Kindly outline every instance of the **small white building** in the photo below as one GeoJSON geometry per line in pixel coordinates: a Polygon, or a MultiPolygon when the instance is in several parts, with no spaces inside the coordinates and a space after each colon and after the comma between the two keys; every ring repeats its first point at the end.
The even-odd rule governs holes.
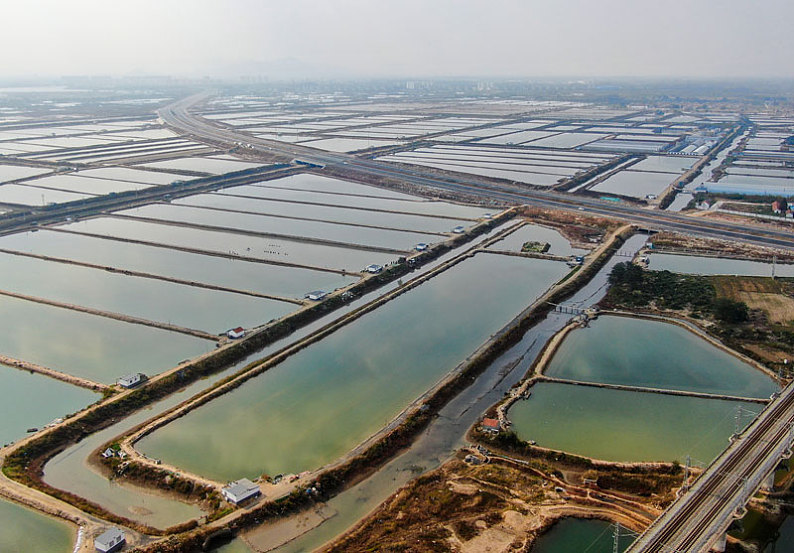
{"type": "Polygon", "coordinates": [[[146,379],[146,375],[142,373],[133,373],[121,377],[117,380],[117,384],[125,388],[130,388],[134,387],[138,385],[146,379]]]}
{"type": "Polygon", "coordinates": [[[226,332],[228,338],[233,339],[239,339],[243,337],[245,333],[245,330],[241,327],[237,327],[226,332]]]}
{"type": "Polygon", "coordinates": [[[317,290],[317,291],[310,292],[304,296],[306,298],[313,301],[319,301],[325,298],[328,294],[327,292],[321,290],[317,290]]]}
{"type": "Polygon", "coordinates": [[[101,455],[104,458],[108,458],[113,457],[115,456],[115,452],[116,451],[111,448],[107,448],[107,449],[103,451],[101,455]]]}
{"type": "Polygon", "coordinates": [[[124,533],[121,529],[114,527],[101,534],[101,535],[95,538],[94,545],[96,550],[102,553],[109,553],[121,550],[126,542],[124,533]]]}
{"type": "Polygon", "coordinates": [[[228,501],[235,504],[238,504],[250,498],[261,495],[261,491],[258,485],[247,479],[243,478],[228,485],[221,490],[223,497],[228,501]]]}
{"type": "Polygon", "coordinates": [[[376,264],[369,264],[365,269],[366,272],[370,273],[375,274],[379,273],[383,271],[383,266],[376,264]]]}
{"type": "Polygon", "coordinates": [[[456,227],[452,229],[452,232],[456,234],[462,234],[465,232],[465,228],[462,226],[456,226],[456,227]]]}
{"type": "Polygon", "coordinates": [[[424,243],[419,243],[415,246],[415,250],[418,251],[424,251],[428,249],[428,244],[424,243]]]}

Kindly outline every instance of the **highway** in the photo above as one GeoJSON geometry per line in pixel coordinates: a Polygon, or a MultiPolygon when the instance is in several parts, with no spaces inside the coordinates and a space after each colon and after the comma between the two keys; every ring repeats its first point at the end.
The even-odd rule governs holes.
{"type": "Polygon", "coordinates": [[[750,427],[704,471],[689,491],[680,496],[628,549],[626,553],[645,553],[700,552],[705,551],[721,538],[732,520],[756,491],[762,482],[775,468],[792,443],[792,425],[794,421],[794,384],[789,384],[780,396],[766,407],[750,427]]]}
{"type": "Polygon", "coordinates": [[[308,163],[343,171],[352,178],[378,177],[398,180],[409,184],[513,204],[527,204],[558,209],[581,210],[594,214],[625,219],[646,228],[657,230],[669,230],[707,237],[729,239],[760,245],[794,249],[794,233],[788,231],[693,217],[665,211],[641,208],[625,203],[612,202],[553,191],[533,190],[507,184],[496,184],[472,178],[441,177],[394,164],[277,141],[257,138],[194,116],[187,111],[190,106],[202,100],[205,95],[197,95],[182,100],[161,109],[158,114],[165,123],[182,134],[187,134],[200,141],[228,149],[241,144],[250,145],[249,151],[270,154],[277,153],[308,163]]]}

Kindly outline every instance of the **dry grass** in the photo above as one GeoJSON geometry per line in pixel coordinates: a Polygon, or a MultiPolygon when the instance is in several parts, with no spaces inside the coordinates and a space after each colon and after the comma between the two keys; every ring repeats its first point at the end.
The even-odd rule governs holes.
{"type": "Polygon", "coordinates": [[[718,296],[728,298],[746,303],[750,309],[757,309],[763,311],[770,322],[777,323],[786,323],[794,321],[794,294],[790,283],[761,277],[715,277],[713,280],[718,296]]]}

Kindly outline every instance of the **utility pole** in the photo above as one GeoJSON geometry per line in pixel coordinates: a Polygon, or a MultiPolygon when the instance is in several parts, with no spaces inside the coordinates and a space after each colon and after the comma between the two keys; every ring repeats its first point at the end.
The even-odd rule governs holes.
{"type": "Polygon", "coordinates": [[[773,255],[772,264],[772,278],[775,279],[776,265],[776,255],[773,255]]]}
{"type": "Polygon", "coordinates": [[[620,553],[619,544],[621,526],[619,522],[616,522],[614,531],[613,532],[613,553],[620,553]]]}
{"type": "Polygon", "coordinates": [[[688,481],[690,473],[691,465],[691,459],[690,455],[687,455],[686,459],[683,484],[682,488],[686,492],[689,488],[688,481]]]}

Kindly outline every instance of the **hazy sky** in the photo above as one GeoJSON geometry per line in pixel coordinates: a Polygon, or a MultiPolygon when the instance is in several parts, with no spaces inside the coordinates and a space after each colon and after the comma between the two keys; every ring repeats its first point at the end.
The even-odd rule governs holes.
{"type": "Polygon", "coordinates": [[[679,76],[794,77],[794,0],[342,0],[0,0],[3,9],[0,21],[1,77],[89,74],[171,74],[180,76],[270,74],[287,69],[320,75],[369,76],[679,76]]]}

